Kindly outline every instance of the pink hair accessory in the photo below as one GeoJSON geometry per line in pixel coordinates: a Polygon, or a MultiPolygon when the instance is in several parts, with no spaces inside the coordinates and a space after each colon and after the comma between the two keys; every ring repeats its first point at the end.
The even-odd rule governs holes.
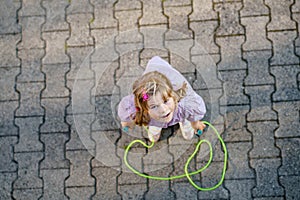
{"type": "Polygon", "coordinates": [[[143,90],[142,95],[143,101],[147,101],[149,99],[149,95],[144,91],[143,90]]]}

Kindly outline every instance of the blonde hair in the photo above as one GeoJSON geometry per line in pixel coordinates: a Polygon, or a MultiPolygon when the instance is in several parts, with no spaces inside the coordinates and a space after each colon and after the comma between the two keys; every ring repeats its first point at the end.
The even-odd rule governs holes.
{"type": "Polygon", "coordinates": [[[186,91],[187,85],[184,81],[182,87],[175,91],[174,90],[172,85],[169,79],[163,74],[156,71],[154,71],[145,74],[134,82],[133,86],[133,90],[134,98],[136,109],[136,116],[134,120],[136,124],[141,126],[143,125],[147,126],[150,121],[150,117],[148,113],[149,109],[147,102],[144,99],[145,92],[149,97],[155,95],[159,91],[165,101],[170,97],[173,98],[176,105],[186,95],[186,91]]]}

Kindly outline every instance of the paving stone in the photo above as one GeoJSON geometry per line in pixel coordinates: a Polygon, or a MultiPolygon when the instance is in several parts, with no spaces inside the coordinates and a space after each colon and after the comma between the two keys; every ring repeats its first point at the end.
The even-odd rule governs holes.
{"type": "Polygon", "coordinates": [[[246,119],[245,115],[249,110],[249,106],[228,106],[226,107],[221,107],[221,114],[224,115],[225,121],[225,132],[223,133],[223,137],[225,141],[232,142],[245,141],[249,141],[251,140],[251,136],[250,132],[247,131],[246,126],[246,119]]]}
{"type": "Polygon", "coordinates": [[[295,56],[293,43],[295,39],[297,34],[296,31],[282,31],[280,32],[268,32],[268,37],[271,41],[272,39],[273,47],[273,56],[270,61],[271,61],[270,64],[273,65],[284,65],[295,64],[299,64],[299,59],[296,55],[295,56]]]}
{"type": "Polygon", "coordinates": [[[71,2],[70,0],[70,5],[68,6],[66,10],[68,15],[82,13],[91,13],[93,12],[93,8],[89,1],[90,0],[72,0],[71,2]]]}
{"type": "Polygon", "coordinates": [[[16,18],[17,10],[19,10],[20,9],[21,3],[20,1],[3,1],[1,5],[0,11],[1,15],[0,22],[1,20],[0,27],[0,34],[15,33],[19,33],[20,31],[20,27],[18,23],[17,22],[17,16],[16,18]]]}
{"type": "Polygon", "coordinates": [[[282,184],[285,189],[286,194],[285,195],[286,199],[299,199],[300,197],[300,191],[299,187],[294,187],[300,184],[300,177],[298,176],[280,176],[279,179],[280,183],[282,184]]]}
{"type": "Polygon", "coordinates": [[[13,192],[13,197],[16,199],[37,199],[41,198],[41,197],[43,193],[43,189],[42,188],[40,189],[15,189],[13,192]]]}
{"type": "Polygon", "coordinates": [[[199,22],[191,22],[190,24],[190,28],[194,31],[195,43],[196,43],[191,50],[191,54],[193,55],[204,54],[208,54],[206,53],[212,54],[219,53],[219,48],[215,43],[214,38],[215,30],[218,26],[218,22],[216,21],[203,21],[199,22]]]}
{"type": "Polygon", "coordinates": [[[245,61],[242,60],[242,56],[241,47],[245,40],[245,36],[233,36],[231,37],[220,37],[216,38],[216,43],[220,46],[221,54],[221,61],[218,65],[218,69],[221,70],[227,70],[246,69],[247,67],[245,61]]]}
{"type": "Polygon", "coordinates": [[[33,0],[28,0],[24,2],[22,0],[22,4],[21,9],[18,14],[22,17],[28,16],[32,17],[31,16],[45,15],[45,11],[44,10],[41,6],[41,0],[38,1],[40,2],[37,2],[33,0]]]}
{"type": "Polygon", "coordinates": [[[252,146],[253,145],[249,142],[239,142],[235,143],[226,143],[227,148],[229,156],[228,161],[228,168],[226,172],[226,178],[229,179],[250,178],[254,178],[254,171],[249,166],[248,155],[247,155],[252,146]]]}
{"type": "Polygon", "coordinates": [[[192,10],[191,6],[186,6],[182,7],[165,7],[164,10],[164,14],[168,17],[169,27],[170,30],[166,32],[165,36],[165,40],[187,39],[191,39],[193,36],[193,34],[188,25],[188,17],[190,13],[191,15],[192,10]]]}
{"type": "Polygon", "coordinates": [[[165,24],[167,23],[167,17],[163,14],[162,1],[158,0],[152,1],[143,0],[141,1],[142,3],[143,15],[141,19],[140,18],[139,23],[141,26],[146,25],[165,24]]]}
{"type": "Polygon", "coordinates": [[[18,51],[18,56],[21,60],[22,63],[21,68],[21,72],[22,73],[17,76],[17,82],[19,83],[23,82],[38,81],[44,81],[45,77],[43,73],[41,71],[41,59],[44,55],[45,54],[44,50],[40,49],[31,49],[29,50],[24,50],[18,51]]]}
{"type": "MultiPolygon", "coordinates": [[[[143,34],[144,44],[144,48],[142,52],[141,53],[141,58],[153,58],[149,55],[145,55],[148,53],[144,51],[154,50],[161,51],[163,52],[168,50],[164,47],[164,34],[165,34],[167,30],[167,26],[163,24],[164,25],[160,25],[144,26],[140,27],[139,31],[143,34]]],[[[155,54],[163,57],[168,55],[166,51],[164,56],[164,54],[155,54]]]]}
{"type": "Polygon", "coordinates": [[[16,100],[18,99],[18,95],[15,90],[14,88],[15,84],[15,79],[16,75],[20,73],[20,68],[14,67],[10,67],[12,68],[0,68],[0,92],[1,90],[0,97],[0,101],[12,100],[16,100]]]}
{"type": "Polygon", "coordinates": [[[16,173],[0,173],[0,181],[2,184],[0,192],[0,197],[4,199],[12,199],[12,183],[16,178],[17,177],[16,173]]]}
{"type": "Polygon", "coordinates": [[[300,131],[295,131],[299,129],[299,115],[300,101],[295,101],[293,102],[282,102],[274,103],[274,110],[276,110],[278,114],[279,124],[279,129],[276,130],[275,135],[275,136],[280,138],[285,137],[296,137],[300,135],[300,131]]]}
{"type": "Polygon", "coordinates": [[[274,139],[274,132],[278,127],[278,126],[277,122],[273,121],[266,121],[264,122],[258,122],[248,123],[248,129],[252,132],[253,138],[253,147],[249,154],[251,158],[264,158],[277,157],[281,154],[280,153],[279,149],[273,144],[275,144],[274,139]]]}
{"type": "Polygon", "coordinates": [[[274,79],[270,74],[268,66],[268,59],[272,56],[272,52],[268,50],[264,51],[257,51],[243,52],[243,58],[247,60],[248,68],[248,74],[246,77],[245,81],[245,85],[257,85],[274,84],[274,79]]]}
{"type": "Polygon", "coordinates": [[[274,86],[270,85],[267,85],[263,86],[247,86],[245,89],[246,94],[249,94],[250,98],[251,108],[250,112],[247,115],[247,121],[268,120],[276,120],[277,118],[276,112],[272,109],[272,107],[271,96],[274,91],[274,86]]]}
{"type": "Polygon", "coordinates": [[[22,152],[39,151],[43,151],[43,145],[39,139],[39,128],[43,121],[42,117],[28,117],[24,118],[16,118],[14,123],[18,126],[19,130],[19,137],[18,144],[14,146],[14,151],[17,152],[22,152]]]}
{"type": "Polygon", "coordinates": [[[10,101],[7,102],[0,102],[0,108],[1,112],[0,119],[0,136],[14,136],[18,135],[18,130],[16,126],[14,124],[14,112],[17,108],[18,106],[18,102],[10,101]]]}
{"type": "Polygon", "coordinates": [[[39,83],[35,82],[37,83],[25,83],[17,84],[17,89],[20,93],[20,106],[16,111],[16,116],[39,116],[44,115],[44,109],[41,107],[40,102],[40,93],[41,91],[44,87],[44,83],[39,83]]]}
{"type": "Polygon", "coordinates": [[[111,62],[115,61],[118,57],[118,55],[115,49],[115,45],[114,40],[115,36],[118,34],[116,29],[96,29],[91,31],[92,35],[95,39],[95,44],[96,48],[94,52],[92,53],[91,58],[92,62],[111,62]]]}
{"type": "Polygon", "coordinates": [[[140,10],[142,8],[142,4],[140,0],[129,0],[127,1],[118,1],[115,6],[115,11],[126,10],[140,10]]]}
{"type": "Polygon", "coordinates": [[[265,27],[269,21],[269,17],[267,16],[257,16],[253,17],[241,18],[241,24],[245,26],[246,32],[246,41],[243,45],[243,50],[245,51],[260,50],[272,49],[271,43],[267,38],[266,29],[265,27]]]}
{"type": "Polygon", "coordinates": [[[139,64],[139,52],[137,51],[129,51],[122,55],[119,59],[119,63],[120,67],[116,71],[116,85],[120,85],[121,93],[124,94],[128,95],[130,91],[131,94],[131,87],[134,82],[139,76],[141,76],[144,71],[144,70],[139,64]]]}
{"type": "Polygon", "coordinates": [[[13,136],[8,136],[10,137],[0,137],[0,148],[1,152],[0,156],[1,160],[0,167],[0,172],[13,172],[17,170],[17,165],[14,161],[13,151],[13,147],[16,143],[17,142],[17,138],[13,136]]]}
{"type": "Polygon", "coordinates": [[[290,65],[288,66],[272,67],[271,69],[271,73],[276,76],[275,77],[276,87],[276,91],[272,96],[274,101],[294,100],[298,100],[300,99],[300,95],[298,87],[297,78],[297,74],[299,74],[300,70],[300,69],[299,65],[290,65]]]}
{"type": "Polygon", "coordinates": [[[117,177],[120,173],[121,172],[117,171],[114,169],[106,167],[98,167],[92,169],[92,173],[96,178],[96,193],[93,197],[93,199],[121,199],[121,197],[119,193],[118,195],[116,182],[117,177]]]}
{"type": "Polygon", "coordinates": [[[45,43],[41,38],[41,32],[40,34],[42,24],[45,22],[45,18],[40,16],[33,16],[29,17],[21,18],[19,22],[22,28],[21,34],[22,32],[22,38],[21,43],[18,44],[18,49],[28,49],[43,48],[45,47],[45,43]]]}
{"type": "Polygon", "coordinates": [[[256,185],[253,189],[252,191],[253,197],[266,197],[283,196],[284,192],[283,188],[279,185],[278,181],[277,172],[278,167],[281,165],[280,159],[274,158],[270,159],[254,159],[250,160],[250,163],[253,168],[255,168],[256,174],[256,185]]]}
{"type": "Polygon", "coordinates": [[[264,0],[244,0],[243,3],[243,9],[240,11],[241,17],[255,16],[268,15],[269,13],[268,7],[265,5],[264,0]]]}
{"type": "MultiPolygon", "coordinates": [[[[168,144],[164,144],[160,149],[149,149],[147,153],[143,158],[143,164],[146,165],[168,165],[172,163],[173,161],[173,157],[171,151],[171,149],[169,153],[169,149],[167,145],[168,144]]],[[[154,170],[152,169],[146,168],[152,171],[154,170]]],[[[172,148],[171,146],[170,148],[172,148]]]]}
{"type": "Polygon", "coordinates": [[[93,39],[90,35],[89,27],[89,23],[93,16],[89,13],[79,13],[81,14],[76,14],[68,15],[67,18],[67,22],[71,23],[70,24],[70,27],[72,31],[70,32],[71,34],[70,38],[67,41],[67,45],[70,46],[86,46],[93,45],[93,39]]]}
{"type": "Polygon", "coordinates": [[[218,18],[217,13],[212,10],[213,6],[213,2],[209,0],[195,0],[193,1],[192,2],[193,11],[192,13],[189,17],[190,20],[192,21],[207,20],[216,19],[218,18]]]}
{"type": "Polygon", "coordinates": [[[64,181],[66,177],[67,179],[68,174],[69,174],[67,169],[57,169],[55,170],[41,170],[41,177],[42,177],[44,181],[43,183],[44,185],[43,196],[41,199],[68,199],[64,192],[64,181]]]}
{"type": "Polygon", "coordinates": [[[35,189],[33,188],[39,189],[43,187],[43,182],[41,178],[39,176],[39,163],[43,158],[43,153],[41,152],[26,152],[28,153],[22,152],[24,153],[15,153],[14,156],[15,159],[18,163],[18,177],[14,183],[13,185],[14,189],[35,189]]]}
{"type": "Polygon", "coordinates": [[[271,15],[271,21],[267,26],[268,31],[273,30],[279,30],[294,29],[297,27],[296,26],[295,22],[291,20],[290,6],[293,4],[293,1],[289,0],[266,0],[265,3],[270,9],[271,15]]]}
{"type": "Polygon", "coordinates": [[[258,198],[252,198],[255,200],[284,200],[284,197],[260,197],[258,198]]]}
{"type": "Polygon", "coordinates": [[[278,139],[276,140],[276,144],[281,150],[282,161],[282,165],[279,169],[279,175],[284,175],[282,176],[291,175],[299,175],[300,173],[299,169],[300,169],[299,157],[300,147],[299,149],[300,139],[298,138],[286,138],[284,139],[278,139]]]}
{"type": "Polygon", "coordinates": [[[93,0],[91,1],[90,1],[94,8],[94,19],[91,23],[91,27],[94,28],[102,28],[117,27],[117,21],[114,17],[114,13],[113,10],[114,8],[114,4],[118,1],[114,0],[101,1],[97,0],[93,0]]]}
{"type": "Polygon", "coordinates": [[[235,35],[244,34],[244,30],[240,23],[239,22],[239,12],[242,7],[242,2],[233,2],[231,3],[214,4],[214,8],[213,9],[218,13],[220,21],[220,25],[216,31],[216,35],[218,36],[222,36],[235,35]]]}
{"type": "Polygon", "coordinates": [[[252,199],[251,190],[255,185],[255,183],[254,179],[246,179],[242,180],[225,180],[225,184],[226,188],[228,188],[230,192],[230,199],[233,200],[243,200],[252,199]]]}
{"type": "MultiPolygon", "coordinates": [[[[172,185],[172,191],[177,195],[173,197],[171,196],[170,195],[170,199],[197,199],[198,191],[198,190],[193,187],[192,186],[190,183],[176,182],[173,184],[172,185]]],[[[199,185],[199,184],[200,183],[195,181],[195,183],[199,185]]],[[[160,197],[156,198],[159,199],[159,198],[160,197]]]]}
{"type": "MultiPolygon", "coordinates": [[[[15,35],[0,35],[0,67],[7,66],[7,67],[14,66],[18,66],[20,65],[20,61],[17,57],[17,52],[15,47],[18,42],[21,38],[21,35],[19,34],[15,35]]],[[[1,31],[1,27],[0,29],[1,31]]]]}
{"type": "Polygon", "coordinates": [[[145,48],[140,54],[140,66],[145,69],[149,60],[155,56],[159,55],[162,59],[167,60],[169,59],[168,55],[168,51],[167,49],[163,47],[161,50],[161,48],[155,49],[157,48],[145,48]]]}
{"type": "Polygon", "coordinates": [[[44,144],[45,148],[45,157],[43,161],[41,162],[40,167],[42,169],[69,169],[69,164],[68,160],[66,160],[64,152],[65,148],[65,143],[67,142],[68,138],[69,137],[65,134],[59,133],[53,133],[49,134],[43,134],[40,136],[41,140],[44,144]]]}
{"type": "Polygon", "coordinates": [[[63,132],[68,132],[69,128],[64,119],[65,113],[65,108],[69,103],[69,98],[52,98],[50,99],[42,99],[41,103],[42,105],[45,109],[45,123],[40,127],[40,131],[43,133],[63,132]]]}
{"type": "Polygon", "coordinates": [[[91,199],[95,192],[95,188],[90,186],[86,186],[88,187],[67,187],[66,190],[66,194],[70,199],[77,200],[87,199],[91,199]]]}
{"type": "Polygon", "coordinates": [[[246,75],[246,70],[237,70],[235,71],[220,71],[220,77],[222,82],[223,80],[224,94],[220,100],[220,104],[223,105],[242,105],[250,103],[248,97],[244,94],[244,90],[243,81],[246,75]]]}
{"type": "Polygon", "coordinates": [[[143,197],[145,193],[147,190],[147,188],[146,184],[134,184],[132,185],[119,185],[118,187],[118,191],[119,193],[122,197],[122,199],[143,199],[143,197]]]}
{"type": "Polygon", "coordinates": [[[166,7],[179,7],[189,5],[191,5],[191,0],[166,0],[164,2],[163,0],[163,5],[164,9],[166,7]]]}
{"type": "Polygon", "coordinates": [[[42,3],[42,5],[46,12],[46,21],[42,28],[43,31],[49,31],[68,30],[69,26],[65,19],[65,14],[66,16],[65,9],[69,4],[69,1],[61,1],[49,0],[45,1],[43,0],[42,3]]]}
{"type": "MultiPolygon", "coordinates": [[[[295,43],[295,51],[298,56],[300,56],[300,39],[299,35],[296,39],[294,45],[295,43]]],[[[300,11],[297,13],[293,13],[292,16],[293,20],[297,22],[298,23],[296,24],[300,24],[300,11]]],[[[300,31],[300,27],[299,25],[297,26],[298,28],[298,34],[300,31]]],[[[300,5],[299,6],[300,8],[300,5]]]]}
{"type": "Polygon", "coordinates": [[[68,57],[65,53],[65,41],[69,35],[70,34],[66,31],[61,31],[59,32],[44,32],[42,35],[43,38],[46,42],[46,54],[44,58],[43,56],[43,64],[63,63],[67,63],[69,62],[69,58],[68,57]]]}

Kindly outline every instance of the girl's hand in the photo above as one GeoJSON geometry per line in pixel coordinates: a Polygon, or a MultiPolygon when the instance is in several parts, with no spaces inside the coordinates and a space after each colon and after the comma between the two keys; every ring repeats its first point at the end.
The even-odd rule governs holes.
{"type": "Polygon", "coordinates": [[[194,128],[197,133],[197,130],[199,130],[203,131],[206,126],[203,122],[199,121],[193,121],[195,122],[191,122],[192,127],[194,128]]]}
{"type": "Polygon", "coordinates": [[[133,129],[135,125],[134,121],[129,121],[131,122],[121,122],[122,128],[122,129],[126,131],[124,128],[127,127],[131,129],[133,129]]]}

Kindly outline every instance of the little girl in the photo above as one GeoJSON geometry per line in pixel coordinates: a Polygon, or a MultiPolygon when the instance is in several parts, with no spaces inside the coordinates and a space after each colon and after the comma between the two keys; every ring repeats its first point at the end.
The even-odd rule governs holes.
{"type": "Polygon", "coordinates": [[[188,140],[192,139],[195,133],[201,134],[205,126],[200,120],[203,118],[206,111],[205,105],[203,100],[192,88],[185,78],[167,62],[156,55],[148,63],[145,71],[142,76],[133,83],[133,94],[124,97],[119,104],[118,113],[124,131],[128,131],[128,128],[133,128],[135,124],[142,126],[148,126],[148,136],[151,142],[155,142],[159,140],[162,128],[166,128],[175,124],[179,123],[183,137],[188,140]]]}

